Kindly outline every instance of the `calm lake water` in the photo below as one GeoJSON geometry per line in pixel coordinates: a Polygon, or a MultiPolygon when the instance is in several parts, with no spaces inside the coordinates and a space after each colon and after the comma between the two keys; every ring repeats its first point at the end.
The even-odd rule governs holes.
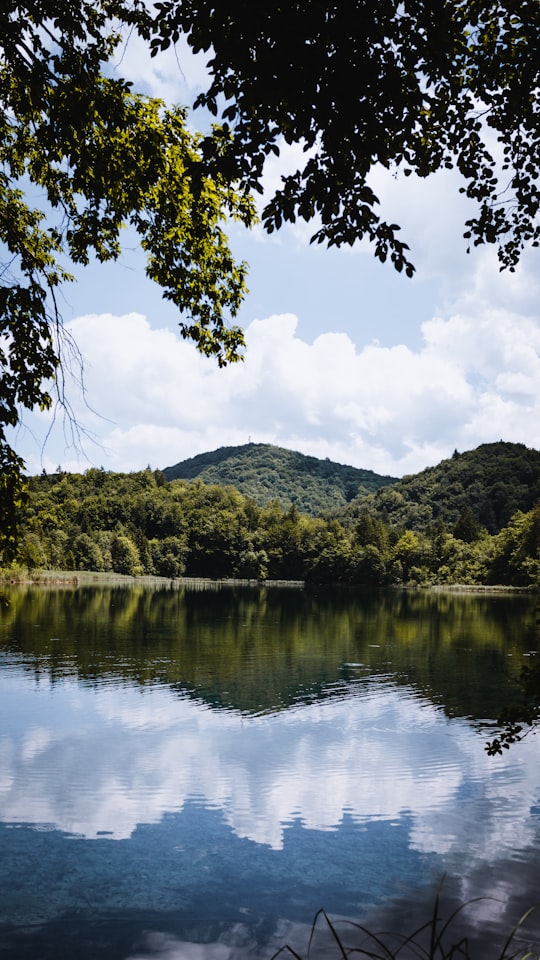
{"type": "MultiPolygon", "coordinates": [[[[306,957],[311,923],[321,907],[333,918],[356,919],[371,930],[409,934],[429,918],[442,878],[441,911],[447,918],[456,905],[480,896],[453,921],[447,942],[467,936],[475,956],[495,957],[513,925],[528,908],[540,902],[540,740],[532,734],[501,758],[488,758],[484,748],[492,720],[514,693],[516,676],[537,650],[534,598],[411,592],[309,591],[290,587],[142,586],[6,588],[0,612],[0,956],[14,960],[107,960],[268,958],[287,943],[306,957]]],[[[520,957],[528,946],[540,953],[540,905],[520,931],[520,957]]],[[[321,922],[310,955],[338,956],[321,922]]],[[[362,934],[339,923],[344,942],[357,945],[362,934]]]]}

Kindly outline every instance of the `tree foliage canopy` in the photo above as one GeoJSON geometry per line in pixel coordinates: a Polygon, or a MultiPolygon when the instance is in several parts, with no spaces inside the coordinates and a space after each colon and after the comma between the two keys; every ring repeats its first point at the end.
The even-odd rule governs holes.
{"type": "MultiPolygon", "coordinates": [[[[376,495],[369,494],[356,478],[360,491],[355,507],[338,515],[309,515],[294,503],[282,504],[271,494],[280,488],[274,484],[261,504],[230,486],[193,480],[174,479],[168,482],[161,470],[119,475],[92,468],[83,475],[58,473],[30,478],[30,498],[21,518],[21,560],[29,567],[96,570],[178,576],[264,578],[371,585],[398,584],[454,584],[512,585],[539,589],[540,580],[540,500],[526,512],[516,504],[527,503],[523,489],[517,501],[510,495],[517,476],[528,474],[531,483],[538,480],[540,464],[525,457],[526,449],[514,444],[514,463],[508,445],[490,445],[455,458],[464,484],[449,483],[448,503],[440,505],[448,461],[441,463],[438,480],[433,468],[417,475],[407,511],[407,479],[382,488],[376,495]],[[479,526],[473,537],[454,523],[463,502],[475,521],[478,507],[493,488],[493,471],[502,465],[512,481],[498,527],[492,534],[479,526]],[[391,493],[400,507],[396,514],[382,509],[391,493]],[[425,523],[420,525],[413,503],[424,505],[425,523]],[[512,508],[516,510],[503,524],[502,518],[512,508]]],[[[308,479],[318,473],[315,457],[288,465],[303,473],[307,493],[318,503],[319,491],[308,479]]],[[[273,470],[287,491],[291,477],[281,478],[283,459],[274,458],[273,470]]],[[[245,447],[246,453],[259,463],[258,444],[245,447]]],[[[246,457],[241,467],[246,479],[246,457]]]]}
{"type": "Polygon", "coordinates": [[[199,479],[206,483],[233,487],[262,507],[274,499],[284,510],[293,505],[301,512],[316,516],[339,509],[354,498],[363,496],[395,481],[392,477],[379,475],[372,471],[353,467],[268,444],[249,443],[241,446],[220,448],[188,459],[162,470],[166,479],[199,479]]]}
{"type": "Polygon", "coordinates": [[[525,245],[538,245],[540,138],[538,123],[540,8],[536,0],[352,0],[249,3],[245,0],[161,0],[151,8],[142,0],[26,0],[5,0],[0,11],[0,500],[5,503],[2,550],[14,548],[14,505],[22,496],[21,462],[7,441],[7,429],[19,422],[21,408],[50,407],[52,382],[61,401],[67,348],[57,305],[58,286],[71,278],[69,265],[114,259],[119,256],[122,227],[131,226],[147,256],[147,273],[181,311],[180,331],[221,364],[237,358],[243,342],[241,330],[232,324],[245,288],[245,265],[234,263],[224,230],[227,217],[253,223],[252,190],[261,190],[265,159],[279,151],[282,140],[305,148],[305,165],[286,178],[264,209],[263,220],[269,232],[298,217],[317,223],[313,240],[338,245],[368,238],[378,258],[411,275],[414,269],[396,225],[380,213],[369,175],[378,166],[424,177],[442,168],[458,168],[464,179],[463,189],[477,206],[465,234],[473,244],[496,243],[502,265],[513,270],[525,245]],[[195,52],[209,53],[209,87],[196,101],[221,120],[205,137],[191,134],[186,126],[186,111],[136,93],[109,65],[129,30],[138,32],[156,54],[184,35],[195,52]]]}
{"type": "Polygon", "coordinates": [[[413,475],[406,476],[389,487],[382,488],[367,499],[363,495],[356,498],[345,508],[344,515],[354,517],[367,508],[394,527],[404,526],[411,529],[424,531],[431,524],[441,522],[460,539],[472,542],[481,527],[494,534],[502,530],[517,511],[529,512],[540,500],[540,452],[521,444],[500,442],[483,444],[475,449],[460,454],[455,450],[452,457],[413,475]]]}
{"type": "Polygon", "coordinates": [[[51,406],[50,383],[55,381],[57,396],[63,400],[63,372],[69,343],[63,333],[56,300],[59,284],[70,279],[69,263],[87,264],[92,256],[103,262],[119,257],[122,228],[128,225],[135,230],[147,257],[147,273],[181,311],[181,334],[194,340],[202,353],[215,356],[221,365],[238,357],[243,341],[241,330],[228,322],[238,311],[245,285],[245,265],[234,264],[222,223],[227,218],[238,218],[249,224],[254,216],[251,201],[219,173],[209,176],[202,161],[199,139],[187,130],[185,111],[133,92],[128,82],[112,76],[108,65],[127,27],[143,29],[148,20],[143,5],[115,0],[86,0],[74,6],[69,0],[6,0],[0,11],[0,329],[0,453],[3,469],[0,493],[6,502],[4,547],[13,548],[14,520],[10,509],[21,492],[20,462],[6,440],[6,428],[18,424],[21,408],[51,406]]]}
{"type": "Polygon", "coordinates": [[[539,243],[538,215],[540,195],[536,178],[540,164],[539,96],[540,72],[540,7],[535,0],[365,0],[298,0],[287,4],[274,0],[256,5],[245,0],[159,0],[151,45],[156,53],[185,33],[194,51],[209,51],[210,86],[198,101],[224,120],[224,148],[216,159],[216,140],[204,143],[205,156],[252,188],[259,190],[265,157],[278,152],[280,139],[305,146],[306,164],[288,177],[264,209],[263,219],[270,232],[287,220],[321,218],[313,240],[337,245],[368,237],[381,261],[389,256],[397,269],[414,272],[397,225],[383,218],[368,177],[376,165],[424,177],[442,168],[458,168],[464,179],[463,189],[476,204],[477,213],[467,223],[466,237],[475,244],[497,243],[501,265],[514,269],[524,245],[539,243]]]}

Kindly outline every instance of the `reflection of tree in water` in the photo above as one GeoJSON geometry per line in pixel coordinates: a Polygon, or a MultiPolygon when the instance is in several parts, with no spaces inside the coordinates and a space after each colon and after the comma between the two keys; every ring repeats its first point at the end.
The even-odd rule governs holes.
{"type": "MultiPolygon", "coordinates": [[[[499,728],[496,736],[486,744],[486,750],[490,756],[502,754],[503,750],[520,741],[526,736],[537,729],[540,719],[540,662],[533,659],[529,662],[524,664],[514,685],[514,699],[503,708],[496,721],[499,728]]],[[[527,655],[531,657],[537,653],[540,628],[540,602],[537,601],[535,613],[535,636],[527,655]]]]}
{"type": "MultiPolygon", "coordinates": [[[[284,707],[318,697],[343,696],[363,688],[372,676],[383,683],[413,685],[451,714],[485,716],[508,679],[507,665],[516,662],[516,674],[534,638],[534,600],[526,597],[496,597],[392,591],[369,595],[351,591],[317,591],[232,587],[193,590],[184,586],[154,589],[138,585],[128,587],[47,589],[22,587],[9,590],[10,605],[2,617],[1,651],[37,675],[49,678],[70,675],[89,685],[100,675],[126,686],[164,684],[220,707],[230,707],[250,713],[284,707]]],[[[440,912],[448,917],[457,904],[479,895],[500,896],[489,915],[477,908],[456,927],[456,936],[468,935],[474,960],[484,960],[486,945],[500,944],[528,906],[535,879],[527,875],[537,861],[514,858],[514,834],[510,853],[504,852],[490,817],[469,819],[465,800],[457,818],[464,824],[461,842],[449,869],[460,858],[459,872],[446,883],[440,912]],[[462,872],[461,859],[473,832],[482,823],[491,843],[485,864],[471,858],[462,872]]],[[[385,898],[379,907],[370,908],[364,922],[371,930],[412,931],[430,916],[435,883],[400,900],[385,898]]],[[[148,910],[139,928],[140,914],[100,917],[77,914],[76,926],[94,947],[110,934],[120,940],[124,922],[126,935],[161,928],[163,917],[148,910]]],[[[401,884],[416,885],[418,859],[408,880],[399,860],[396,825],[379,820],[372,830],[382,832],[366,872],[372,893],[375,876],[394,879],[394,868],[401,884]]],[[[348,907],[342,890],[346,853],[350,849],[351,891],[358,896],[358,871],[367,861],[356,855],[343,831],[340,826],[342,846],[328,857],[333,872],[323,902],[334,915],[348,907]]],[[[228,884],[221,884],[229,900],[227,917],[243,900],[229,879],[245,845],[230,833],[228,884]]],[[[310,851],[305,861],[313,862],[312,836],[297,821],[286,828],[293,858],[287,864],[297,862],[300,842],[310,851]]],[[[171,817],[151,826],[151,832],[164,834],[158,869],[175,859],[171,817]]],[[[67,928],[51,925],[34,935],[26,932],[29,960],[40,952],[35,944],[50,936],[51,946],[67,928]]],[[[198,836],[191,820],[186,835],[192,839],[186,862],[194,861],[199,836],[209,837],[209,819],[203,818],[198,836]]],[[[171,912],[166,928],[172,939],[191,939],[177,910],[178,929],[171,912]]],[[[261,843],[259,857],[266,891],[273,853],[261,843]]],[[[283,899],[293,903],[298,893],[297,884],[282,887],[283,899]]],[[[160,881],[155,887],[177,897],[173,884],[160,881]]],[[[128,869],[119,872],[131,894],[133,876],[128,869]]],[[[220,753],[223,757],[222,717],[214,715],[213,722],[220,731],[220,753]]],[[[340,839],[340,831],[324,833],[325,846],[340,839]]],[[[64,955],[84,955],[70,939],[64,955]]],[[[248,892],[255,887],[240,870],[240,881],[248,892]]],[[[341,725],[334,723],[332,747],[339,741],[341,725]]],[[[137,840],[145,845],[150,829],[137,832],[137,840]]],[[[80,843],[89,857],[100,846],[80,843]]],[[[532,842],[530,834],[519,848],[519,858],[532,842]]],[[[23,830],[11,831],[12,842],[20,842],[23,830]]],[[[201,868],[201,877],[211,885],[215,878],[201,868]]],[[[113,847],[117,854],[129,849],[123,842],[113,847]]],[[[40,843],[50,842],[51,834],[39,833],[40,843]]],[[[303,957],[309,936],[297,945],[303,957]]],[[[143,869],[146,901],[149,882],[143,869]]],[[[207,939],[220,936],[208,927],[207,939]]],[[[236,753],[234,743],[223,762],[236,753]]],[[[214,909],[214,890],[211,886],[210,908],[214,909]]],[[[277,745],[282,763],[283,740],[277,745]]],[[[410,831],[402,836],[402,851],[410,831]]]]}
{"type": "Polygon", "coordinates": [[[37,587],[21,586],[6,590],[10,605],[3,611],[3,650],[19,656],[26,669],[54,678],[71,674],[86,682],[104,674],[122,683],[171,685],[215,705],[252,713],[277,709],[322,696],[346,696],[372,675],[394,684],[411,685],[452,716],[495,717],[509,696],[509,676],[518,677],[525,654],[536,645],[534,597],[413,591],[306,590],[281,587],[174,585],[156,588],[138,584],[126,586],[37,587]]]}

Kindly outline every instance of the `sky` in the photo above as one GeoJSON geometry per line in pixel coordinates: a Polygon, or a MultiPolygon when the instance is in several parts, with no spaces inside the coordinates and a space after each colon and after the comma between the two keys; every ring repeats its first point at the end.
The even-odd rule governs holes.
{"type": "MultiPolygon", "coordinates": [[[[386,216],[400,224],[417,270],[412,280],[377,262],[366,243],[339,250],[309,244],[314,224],[288,225],[274,235],[233,225],[229,233],[235,256],[249,262],[248,293],[236,321],[244,328],[247,345],[245,361],[222,370],[179,336],[175,312],[144,274],[144,259],[128,236],[119,262],[79,269],[76,282],[65,288],[60,306],[68,332],[79,348],[84,367],[84,391],[79,387],[76,363],[65,388],[78,428],[61,414],[28,413],[11,439],[31,474],[58,468],[79,472],[95,466],[114,471],[164,468],[192,456],[228,445],[265,442],[397,477],[420,471],[459,451],[502,439],[540,449],[540,251],[527,251],[515,273],[500,272],[495,249],[484,247],[467,254],[463,231],[469,211],[456,174],[448,170],[426,180],[396,178],[379,169],[371,181],[386,216]]],[[[205,81],[204,61],[192,57],[183,45],[151,61],[141,43],[132,38],[123,53],[120,70],[142,91],[174,102],[191,103],[205,81]]],[[[296,169],[299,148],[288,148],[270,162],[264,178],[267,194],[278,185],[281,173],[296,169]]]]}

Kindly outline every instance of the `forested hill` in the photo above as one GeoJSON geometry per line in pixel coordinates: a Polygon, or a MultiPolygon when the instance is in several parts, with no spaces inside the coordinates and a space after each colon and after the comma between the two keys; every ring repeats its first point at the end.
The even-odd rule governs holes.
{"type": "Polygon", "coordinates": [[[540,499],[540,452],[525,445],[500,441],[482,445],[473,450],[462,453],[455,451],[452,457],[415,475],[407,476],[385,489],[381,489],[368,498],[358,497],[343,511],[342,520],[354,519],[367,509],[392,527],[421,531],[440,521],[447,530],[456,529],[461,539],[471,542],[482,527],[492,535],[503,529],[517,511],[528,512],[540,499]]]}
{"type": "MultiPolygon", "coordinates": [[[[200,478],[167,480],[158,469],[120,475],[90,468],[84,474],[46,473],[28,479],[28,498],[20,512],[18,564],[25,569],[87,570],[134,575],[285,580],[303,580],[307,582],[382,585],[456,583],[540,587],[540,453],[519,445],[499,443],[480,447],[367,495],[331,516],[311,517],[295,504],[281,507],[275,499],[261,507],[230,485],[205,484],[200,478]]],[[[328,482],[333,478],[331,463],[320,461],[329,472],[328,482]]],[[[308,491],[310,475],[306,472],[303,483],[308,491]]]]}
{"type": "Polygon", "coordinates": [[[314,516],[328,513],[344,506],[356,497],[361,498],[395,482],[395,478],[379,475],[369,470],[344,465],[327,459],[322,459],[268,444],[249,443],[241,446],[228,446],[187,459],[162,471],[167,480],[181,479],[186,480],[200,479],[205,483],[232,486],[262,507],[275,500],[285,509],[294,504],[299,511],[314,516]]]}

